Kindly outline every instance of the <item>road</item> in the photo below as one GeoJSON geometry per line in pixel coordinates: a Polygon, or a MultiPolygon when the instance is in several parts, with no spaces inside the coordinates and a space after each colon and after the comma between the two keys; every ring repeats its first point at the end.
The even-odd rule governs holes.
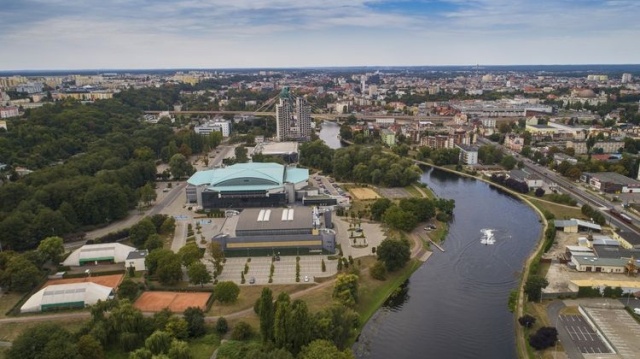
{"type": "MultiPolygon", "coordinates": [[[[630,226],[614,217],[604,210],[615,206],[609,202],[590,193],[585,190],[575,186],[575,183],[567,179],[543,166],[538,165],[528,159],[523,159],[524,167],[531,173],[536,173],[547,182],[554,182],[566,193],[570,195],[579,202],[584,204],[588,204],[593,207],[600,210],[605,216],[609,218],[609,223],[625,232],[632,233],[640,237],[640,232],[634,227],[630,226]]],[[[502,149],[506,153],[513,153],[497,143],[479,137],[478,142],[495,146],[502,149]]]]}

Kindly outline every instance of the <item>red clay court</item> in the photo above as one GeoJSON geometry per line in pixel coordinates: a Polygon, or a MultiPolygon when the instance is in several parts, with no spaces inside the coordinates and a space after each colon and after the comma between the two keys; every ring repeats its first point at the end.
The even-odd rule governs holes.
{"type": "Polygon", "coordinates": [[[117,274],[113,275],[97,276],[76,278],[58,279],[53,279],[46,282],[43,288],[49,286],[49,285],[66,284],[74,283],[91,282],[112,288],[118,287],[124,276],[123,274],[117,274]]]}
{"type": "Polygon", "coordinates": [[[197,293],[175,292],[166,292],[154,291],[152,292],[145,292],[138,298],[134,304],[134,306],[144,312],[158,312],[167,307],[172,312],[177,313],[181,313],[189,307],[198,307],[206,311],[206,304],[212,293],[197,293]]]}

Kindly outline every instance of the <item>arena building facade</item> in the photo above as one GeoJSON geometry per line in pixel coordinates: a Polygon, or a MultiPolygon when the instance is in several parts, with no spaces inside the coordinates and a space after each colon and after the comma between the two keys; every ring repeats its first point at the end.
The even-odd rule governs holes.
{"type": "Polygon", "coordinates": [[[196,204],[204,209],[237,209],[257,207],[276,207],[294,203],[298,197],[297,192],[308,186],[309,170],[273,163],[239,163],[227,167],[197,172],[188,179],[186,190],[187,202],[196,204]]]}
{"type": "Polygon", "coordinates": [[[330,211],[322,213],[315,207],[295,207],[289,208],[246,209],[239,214],[227,218],[220,234],[214,236],[212,240],[219,243],[228,256],[296,255],[315,253],[335,253],[336,241],[336,233],[332,228],[330,211]]]}

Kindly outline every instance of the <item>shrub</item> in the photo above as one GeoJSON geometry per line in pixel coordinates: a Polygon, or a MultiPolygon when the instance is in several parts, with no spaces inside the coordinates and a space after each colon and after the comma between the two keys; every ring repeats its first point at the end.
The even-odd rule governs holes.
{"type": "Polygon", "coordinates": [[[223,317],[219,317],[217,321],[216,320],[216,324],[215,328],[216,332],[222,335],[226,334],[228,331],[228,324],[227,320],[223,317]]]}
{"type": "Polygon", "coordinates": [[[385,280],[386,278],[387,271],[385,266],[383,262],[377,260],[370,270],[371,277],[377,280],[385,280]]]}
{"type": "Polygon", "coordinates": [[[249,339],[253,334],[253,329],[250,325],[243,321],[241,321],[236,324],[231,335],[231,336],[233,340],[242,340],[249,339]]]}

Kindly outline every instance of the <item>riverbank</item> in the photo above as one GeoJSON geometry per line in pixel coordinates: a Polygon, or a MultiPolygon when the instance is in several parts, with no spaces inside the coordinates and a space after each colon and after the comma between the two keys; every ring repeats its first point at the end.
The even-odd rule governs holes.
{"type": "Polygon", "coordinates": [[[539,259],[544,249],[544,244],[545,240],[544,236],[549,224],[544,215],[543,211],[530,200],[527,196],[495,183],[481,176],[477,176],[421,161],[415,160],[416,163],[436,168],[453,174],[482,181],[494,187],[502,190],[517,198],[535,211],[542,225],[542,230],[536,246],[523,265],[522,273],[520,277],[517,293],[518,293],[513,319],[514,323],[516,339],[516,350],[519,358],[533,358],[534,353],[530,349],[526,341],[524,329],[518,322],[518,318],[524,316],[525,297],[524,286],[529,277],[532,264],[539,259]]]}

